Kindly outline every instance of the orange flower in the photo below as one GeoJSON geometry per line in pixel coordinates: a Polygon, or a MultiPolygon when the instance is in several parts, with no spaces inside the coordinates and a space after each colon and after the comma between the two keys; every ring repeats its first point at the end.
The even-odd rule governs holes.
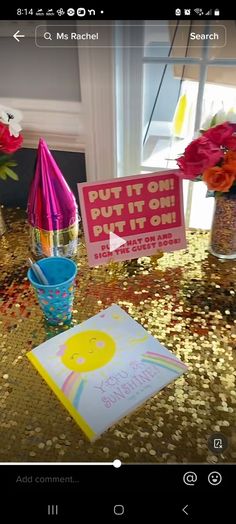
{"type": "Polygon", "coordinates": [[[236,160],[231,162],[230,162],[223,165],[222,164],[222,169],[227,173],[231,174],[235,176],[235,180],[236,178],[236,160]]]}
{"type": "Polygon", "coordinates": [[[227,163],[235,162],[236,164],[236,151],[228,151],[224,156],[224,164],[229,164],[227,163]]]}
{"type": "Polygon", "coordinates": [[[227,170],[222,167],[215,166],[217,167],[212,167],[206,170],[203,174],[203,180],[206,184],[209,190],[223,192],[228,192],[231,187],[235,179],[235,171],[234,173],[230,172],[231,171],[227,169],[227,170]]]}

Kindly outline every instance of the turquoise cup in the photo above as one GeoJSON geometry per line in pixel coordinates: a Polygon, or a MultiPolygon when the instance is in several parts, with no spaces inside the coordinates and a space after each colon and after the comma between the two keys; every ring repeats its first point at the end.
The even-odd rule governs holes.
{"type": "Polygon", "coordinates": [[[64,324],[70,322],[72,316],[72,312],[74,295],[74,284],[77,271],[77,267],[73,260],[63,257],[49,257],[36,261],[50,284],[46,285],[40,284],[31,268],[28,271],[27,275],[29,280],[35,291],[41,308],[48,323],[52,325],[64,324]]]}

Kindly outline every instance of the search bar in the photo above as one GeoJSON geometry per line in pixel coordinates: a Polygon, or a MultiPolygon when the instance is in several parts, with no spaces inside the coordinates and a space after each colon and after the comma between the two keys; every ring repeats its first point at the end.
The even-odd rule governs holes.
{"type": "MultiPolygon", "coordinates": [[[[111,47],[120,47],[124,48],[130,46],[121,46],[114,43],[111,37],[113,29],[113,25],[90,25],[86,24],[78,25],[47,25],[38,25],[35,30],[35,43],[37,47],[94,47],[98,48],[111,47]]],[[[211,25],[209,29],[206,29],[205,25],[198,25],[194,24],[194,29],[189,33],[188,48],[195,47],[201,47],[207,42],[208,47],[224,47],[226,44],[226,27],[223,25],[211,25]]],[[[176,44],[172,47],[186,49],[186,36],[189,32],[189,25],[180,25],[178,33],[178,38],[176,44]]],[[[143,26],[131,24],[129,29],[133,32],[132,39],[133,43],[132,47],[143,47],[141,44],[140,34],[143,30],[143,26]],[[135,45],[135,35],[137,35],[137,45],[135,45]]],[[[158,35],[161,25],[152,26],[152,37],[153,35],[153,30],[156,29],[156,41],[152,41],[152,48],[166,47],[170,48],[170,41],[160,43],[158,35]]],[[[169,28],[176,26],[169,23],[169,28]]]]}
{"type": "Polygon", "coordinates": [[[44,40],[48,40],[60,43],[62,40],[63,44],[66,41],[73,42],[80,41],[84,42],[85,41],[91,41],[98,40],[99,38],[99,33],[97,32],[86,32],[82,31],[78,32],[71,32],[71,31],[68,33],[63,31],[63,32],[59,31],[54,34],[54,32],[50,32],[48,31],[43,34],[43,36],[44,40]]]}
{"type": "Polygon", "coordinates": [[[67,47],[71,48],[78,47],[111,47],[111,36],[112,26],[110,25],[105,26],[97,25],[92,25],[94,26],[84,24],[79,26],[77,25],[48,25],[40,25],[35,28],[35,42],[37,47],[67,47]]]}

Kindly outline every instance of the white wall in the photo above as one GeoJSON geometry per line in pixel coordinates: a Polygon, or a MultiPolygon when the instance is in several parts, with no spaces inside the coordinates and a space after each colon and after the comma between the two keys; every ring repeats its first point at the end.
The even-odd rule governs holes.
{"type": "Polygon", "coordinates": [[[24,27],[22,22],[18,21],[17,25],[7,26],[8,22],[0,22],[0,35],[10,35],[0,37],[0,97],[15,98],[22,98],[70,101],[75,101],[77,102],[81,100],[78,62],[78,52],[76,48],[72,49],[60,48],[53,49],[36,47],[34,41],[34,30],[37,23],[28,23],[28,27],[24,27]],[[21,33],[31,35],[21,39],[19,43],[12,37],[13,33],[20,28],[21,33]]]}

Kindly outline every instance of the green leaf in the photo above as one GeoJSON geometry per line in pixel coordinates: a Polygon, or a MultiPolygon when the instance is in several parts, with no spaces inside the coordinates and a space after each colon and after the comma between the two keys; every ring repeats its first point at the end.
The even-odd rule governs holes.
{"type": "Polygon", "coordinates": [[[12,159],[8,156],[10,155],[0,155],[0,165],[4,165],[6,163],[12,159]]]}
{"type": "Polygon", "coordinates": [[[5,163],[7,164],[7,166],[13,167],[17,166],[17,163],[12,161],[10,162],[5,163]]]}
{"type": "Polygon", "coordinates": [[[18,180],[18,176],[13,170],[6,166],[5,171],[6,175],[13,179],[14,180],[18,180]]]}
{"type": "Polygon", "coordinates": [[[0,172],[0,177],[2,180],[6,180],[7,178],[6,174],[2,172],[0,172]]]}
{"type": "Polygon", "coordinates": [[[215,126],[216,124],[216,122],[217,112],[213,117],[210,124],[210,128],[215,126]]]}

